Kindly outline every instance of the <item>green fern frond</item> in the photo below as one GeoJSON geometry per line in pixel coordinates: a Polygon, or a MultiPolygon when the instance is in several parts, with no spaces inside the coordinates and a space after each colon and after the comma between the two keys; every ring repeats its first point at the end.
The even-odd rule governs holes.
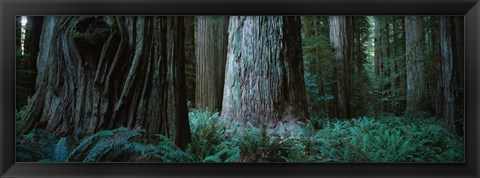
{"type": "Polygon", "coordinates": [[[59,162],[65,162],[67,161],[68,153],[69,155],[68,148],[68,141],[66,137],[61,137],[63,138],[60,138],[56,145],[55,150],[55,160],[59,162]]]}

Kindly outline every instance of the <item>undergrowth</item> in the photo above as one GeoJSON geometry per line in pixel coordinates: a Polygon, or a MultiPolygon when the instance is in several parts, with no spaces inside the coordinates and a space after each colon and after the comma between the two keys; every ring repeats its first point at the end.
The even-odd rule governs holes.
{"type": "Polygon", "coordinates": [[[17,161],[24,162],[38,161],[43,162],[124,162],[128,161],[145,162],[463,162],[464,138],[451,133],[444,128],[442,123],[437,118],[415,119],[407,119],[403,117],[386,116],[380,119],[374,119],[365,117],[346,120],[328,119],[316,117],[291,125],[282,125],[273,129],[264,126],[256,127],[248,123],[246,127],[239,127],[237,123],[233,123],[222,120],[218,113],[211,113],[205,110],[191,110],[189,113],[192,141],[184,151],[174,144],[172,140],[162,135],[157,135],[157,139],[147,143],[142,137],[145,133],[140,130],[131,130],[124,128],[102,131],[85,138],[78,143],[74,143],[66,137],[57,138],[47,131],[41,130],[35,130],[23,136],[17,136],[17,161]]]}

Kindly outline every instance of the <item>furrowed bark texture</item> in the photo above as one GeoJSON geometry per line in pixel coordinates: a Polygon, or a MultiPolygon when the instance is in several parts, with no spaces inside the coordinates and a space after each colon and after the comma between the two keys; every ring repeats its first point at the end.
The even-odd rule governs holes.
{"type": "Polygon", "coordinates": [[[177,145],[184,147],[190,140],[190,135],[185,97],[184,53],[183,18],[179,17],[61,17],[47,16],[45,20],[41,38],[40,52],[37,61],[37,74],[36,92],[27,108],[27,114],[23,117],[24,125],[23,132],[36,128],[44,128],[52,131],[58,135],[73,135],[76,140],[104,129],[111,129],[123,126],[134,129],[138,128],[145,129],[150,135],[157,134],[163,134],[174,140],[177,145]]]}
{"type": "Polygon", "coordinates": [[[300,17],[260,16],[234,17],[230,17],[226,74],[224,96],[221,115],[225,119],[230,119],[238,121],[242,124],[249,122],[257,126],[265,124],[271,127],[281,123],[304,119],[308,117],[303,73],[302,50],[301,52],[300,17]]]}
{"type": "Polygon", "coordinates": [[[455,87],[454,64],[454,59],[452,34],[452,17],[448,17],[442,16],[440,19],[440,45],[442,70],[443,86],[443,95],[445,100],[444,111],[444,117],[443,117],[448,129],[455,132],[454,122],[455,120],[455,87]]]}
{"type": "Polygon", "coordinates": [[[425,78],[424,73],[424,42],[423,38],[424,38],[422,17],[418,16],[405,16],[405,27],[406,49],[406,73],[407,87],[406,110],[406,116],[410,118],[415,118],[423,112],[428,111],[428,105],[429,107],[424,78],[425,78]]]}
{"type": "Polygon", "coordinates": [[[216,112],[220,112],[222,107],[223,92],[225,77],[225,69],[228,38],[228,17],[212,16],[200,16],[198,19],[197,52],[197,69],[198,75],[196,76],[197,80],[196,96],[196,108],[202,109],[207,108],[211,111],[216,112]]]}
{"type": "Polygon", "coordinates": [[[335,64],[335,71],[337,87],[338,109],[337,114],[337,118],[349,118],[350,116],[349,106],[348,99],[349,83],[347,75],[350,75],[348,64],[349,53],[347,37],[347,21],[345,16],[329,16],[330,30],[330,44],[333,49],[333,60],[335,64]]]}

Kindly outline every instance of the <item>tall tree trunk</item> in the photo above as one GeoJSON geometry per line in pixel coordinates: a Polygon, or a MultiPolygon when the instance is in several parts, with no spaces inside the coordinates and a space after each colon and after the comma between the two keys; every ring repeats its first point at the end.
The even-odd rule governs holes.
{"type": "Polygon", "coordinates": [[[452,17],[448,17],[442,16],[440,19],[440,37],[442,72],[443,88],[443,92],[445,100],[444,111],[444,119],[446,123],[448,129],[455,132],[454,121],[455,123],[455,89],[454,62],[453,45],[452,34],[453,36],[452,29],[452,17]]]}
{"type": "Polygon", "coordinates": [[[303,66],[300,29],[301,25],[299,17],[262,16],[240,16],[242,17],[231,16],[229,26],[229,35],[224,96],[222,108],[222,117],[226,119],[230,119],[238,121],[242,123],[250,122],[255,125],[260,125],[265,124],[271,127],[283,122],[291,122],[298,119],[302,120],[308,118],[304,80],[303,77],[303,66]]]}
{"type": "Polygon", "coordinates": [[[426,90],[424,78],[424,42],[423,38],[424,38],[422,17],[418,16],[406,16],[405,21],[406,52],[407,97],[406,104],[406,116],[410,118],[423,117],[423,113],[426,112],[429,104],[428,104],[426,96],[426,90]],[[422,114],[421,116],[417,114],[422,114]]]}
{"type": "Polygon", "coordinates": [[[186,86],[186,95],[187,101],[189,101],[193,103],[195,103],[195,96],[196,88],[195,90],[196,71],[195,40],[195,31],[194,27],[195,21],[195,17],[193,16],[185,16],[184,18],[185,34],[185,64],[186,86]]]}
{"type": "Polygon", "coordinates": [[[392,53],[394,57],[393,65],[393,73],[394,77],[393,86],[396,89],[395,96],[398,100],[397,104],[394,109],[395,116],[396,115],[401,115],[403,110],[402,109],[401,105],[402,101],[401,96],[402,92],[401,86],[400,63],[403,59],[401,58],[402,54],[398,52],[400,51],[398,41],[399,43],[397,27],[397,17],[393,17],[393,46],[392,53]]]}
{"type": "Polygon", "coordinates": [[[464,132],[464,90],[465,92],[464,83],[464,16],[455,16],[453,20],[454,20],[454,32],[455,36],[454,45],[454,61],[455,71],[456,71],[454,75],[456,76],[455,81],[456,81],[455,85],[456,91],[455,90],[456,95],[455,116],[456,121],[455,122],[455,130],[457,131],[457,135],[463,136],[464,132]]]}
{"type": "Polygon", "coordinates": [[[347,76],[346,75],[350,72],[347,72],[348,68],[348,52],[347,29],[346,16],[330,16],[329,20],[330,26],[330,43],[333,50],[333,60],[335,64],[335,69],[337,88],[337,92],[336,96],[338,99],[338,118],[350,118],[348,99],[347,95],[349,95],[348,86],[347,76]]]}
{"type": "Polygon", "coordinates": [[[16,40],[15,42],[16,46],[16,50],[20,50],[21,48],[22,29],[22,16],[16,16],[16,40]]]}
{"type": "Polygon", "coordinates": [[[183,149],[190,140],[190,132],[185,97],[184,52],[184,26],[182,17],[68,17],[50,16],[45,18],[40,44],[40,52],[37,62],[38,70],[36,92],[28,106],[26,114],[23,118],[24,124],[23,131],[27,131],[33,128],[44,128],[60,135],[64,134],[73,135],[77,140],[104,129],[111,129],[123,126],[134,129],[139,128],[145,129],[150,135],[161,134],[173,139],[183,149]]]}
{"type": "Polygon", "coordinates": [[[401,22],[400,26],[402,29],[401,31],[400,46],[399,50],[401,50],[401,58],[400,62],[401,70],[403,75],[401,75],[401,94],[402,98],[401,101],[401,105],[400,107],[403,113],[404,112],[405,114],[406,108],[407,103],[406,105],[407,98],[406,100],[407,94],[407,79],[406,64],[407,66],[406,59],[406,55],[405,57],[406,51],[406,45],[405,26],[405,17],[399,17],[401,18],[401,22]]]}
{"type": "Polygon", "coordinates": [[[196,55],[197,53],[197,72],[196,105],[197,108],[209,108],[210,111],[220,111],[222,107],[223,92],[225,76],[225,69],[228,38],[227,34],[228,26],[228,17],[212,16],[200,16],[198,19],[198,25],[197,48],[196,55]]]}
{"type": "Polygon", "coordinates": [[[380,27],[380,21],[379,17],[374,17],[375,22],[374,23],[374,73],[376,77],[380,77],[381,51],[380,44],[381,46],[380,34],[381,36],[380,27]]]}

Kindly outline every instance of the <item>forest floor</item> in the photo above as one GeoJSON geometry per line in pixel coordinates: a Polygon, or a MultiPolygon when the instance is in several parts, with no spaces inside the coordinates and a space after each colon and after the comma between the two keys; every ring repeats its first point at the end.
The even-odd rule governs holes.
{"type": "Polygon", "coordinates": [[[83,139],[78,143],[74,143],[67,137],[57,138],[47,131],[41,130],[35,130],[26,135],[17,137],[17,161],[66,162],[105,162],[116,161],[125,162],[129,161],[142,162],[463,162],[464,156],[464,139],[446,130],[436,118],[416,119],[407,119],[403,117],[386,116],[379,119],[368,118],[364,117],[360,118],[340,120],[336,119],[312,118],[294,125],[286,125],[271,129],[264,127],[259,128],[249,124],[245,127],[238,127],[237,123],[225,121],[216,113],[211,113],[207,111],[191,110],[189,114],[192,137],[192,141],[185,150],[180,149],[169,139],[161,135],[154,141],[144,139],[142,131],[123,128],[102,131],[83,139]]]}

